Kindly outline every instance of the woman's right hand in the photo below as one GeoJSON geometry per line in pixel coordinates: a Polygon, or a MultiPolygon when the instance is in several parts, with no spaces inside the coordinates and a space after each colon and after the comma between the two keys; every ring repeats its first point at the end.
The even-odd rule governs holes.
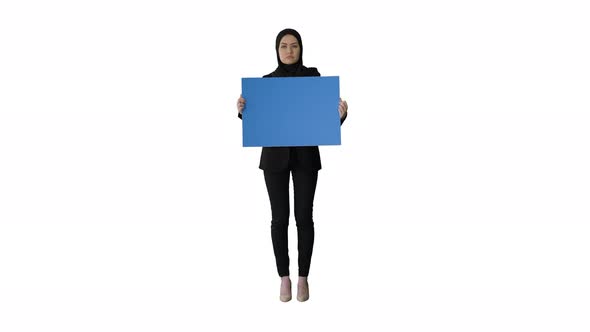
{"type": "Polygon", "coordinates": [[[245,106],[246,101],[241,94],[237,102],[237,108],[239,113],[242,114],[243,110],[245,106]]]}

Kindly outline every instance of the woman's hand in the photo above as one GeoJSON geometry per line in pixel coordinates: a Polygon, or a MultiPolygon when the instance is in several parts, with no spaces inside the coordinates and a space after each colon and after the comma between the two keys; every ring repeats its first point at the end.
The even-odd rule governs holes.
{"type": "Polygon", "coordinates": [[[245,106],[246,101],[245,100],[242,96],[241,94],[237,102],[237,108],[239,113],[242,114],[243,110],[245,106]]]}
{"type": "Polygon", "coordinates": [[[339,108],[338,110],[340,115],[340,119],[342,119],[345,115],[347,112],[348,106],[346,101],[344,101],[340,98],[339,108]]]}

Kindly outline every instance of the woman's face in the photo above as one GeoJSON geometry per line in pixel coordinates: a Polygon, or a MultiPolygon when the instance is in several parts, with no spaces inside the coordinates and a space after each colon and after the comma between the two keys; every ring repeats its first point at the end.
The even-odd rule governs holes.
{"type": "Polygon", "coordinates": [[[300,46],[296,38],[292,35],[286,34],[281,40],[279,44],[279,58],[283,64],[293,64],[298,62],[300,57],[300,46]]]}

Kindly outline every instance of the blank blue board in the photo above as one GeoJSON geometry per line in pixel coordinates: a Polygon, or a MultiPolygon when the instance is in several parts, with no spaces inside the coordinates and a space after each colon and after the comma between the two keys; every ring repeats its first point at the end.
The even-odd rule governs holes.
{"type": "Polygon", "coordinates": [[[339,76],[328,76],[326,77],[294,77],[260,78],[242,78],[242,95],[247,102],[242,115],[243,135],[243,147],[307,146],[330,145],[341,145],[340,119],[338,110],[339,100],[339,76]]]}

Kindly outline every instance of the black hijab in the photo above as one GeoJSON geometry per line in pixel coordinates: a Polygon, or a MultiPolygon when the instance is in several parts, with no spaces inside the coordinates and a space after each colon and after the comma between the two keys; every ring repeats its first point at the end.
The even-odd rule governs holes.
{"type": "Polygon", "coordinates": [[[303,65],[302,56],[303,58],[303,46],[300,34],[296,30],[287,28],[283,30],[278,34],[276,38],[275,49],[277,58],[278,66],[275,71],[265,76],[266,77],[278,77],[301,76],[320,76],[320,75],[316,68],[312,67],[308,68],[303,65]],[[281,62],[279,55],[279,48],[281,39],[286,35],[293,35],[297,40],[299,44],[300,50],[300,54],[299,59],[297,63],[288,65],[281,62]]]}

